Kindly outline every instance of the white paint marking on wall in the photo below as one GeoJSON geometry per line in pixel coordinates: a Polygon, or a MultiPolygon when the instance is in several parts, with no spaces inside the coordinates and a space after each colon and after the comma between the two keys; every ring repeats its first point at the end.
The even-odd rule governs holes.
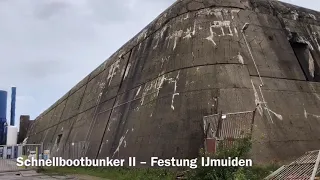
{"type": "Polygon", "coordinates": [[[206,132],[207,125],[207,121],[205,120],[203,120],[203,126],[204,124],[203,128],[206,132]]]}
{"type": "Polygon", "coordinates": [[[160,36],[159,33],[156,33],[156,35],[154,37],[157,41],[153,48],[154,49],[156,49],[158,47],[159,39],[160,36]]]}
{"type": "Polygon", "coordinates": [[[309,12],[309,17],[310,17],[315,20],[317,20],[316,16],[310,13],[309,12]]]}
{"type": "Polygon", "coordinates": [[[125,80],[128,75],[131,67],[131,63],[128,63],[128,65],[125,72],[124,77],[125,80]]]}
{"type": "Polygon", "coordinates": [[[125,71],[125,67],[124,67],[121,72],[122,75],[124,75],[125,71]]]}
{"type": "Polygon", "coordinates": [[[305,108],[304,111],[304,115],[306,119],[308,118],[308,114],[305,108]]]}
{"type": "Polygon", "coordinates": [[[99,154],[100,154],[103,148],[104,144],[105,143],[102,143],[100,149],[99,150],[99,154]]]}
{"type": "Polygon", "coordinates": [[[178,96],[180,94],[178,93],[174,93],[172,97],[171,109],[174,110],[175,109],[174,104],[174,100],[175,96],[178,96]]]}
{"type": "Polygon", "coordinates": [[[141,88],[141,86],[140,86],[136,93],[135,97],[137,97],[139,95],[141,88]]]}
{"type": "Polygon", "coordinates": [[[315,69],[314,60],[310,51],[309,52],[309,70],[310,74],[314,79],[315,73],[315,69]]]}
{"type": "Polygon", "coordinates": [[[313,93],[316,97],[319,101],[320,99],[320,95],[316,93],[313,93]]]}
{"type": "Polygon", "coordinates": [[[125,54],[126,53],[122,51],[124,50],[120,50],[119,53],[118,59],[119,57],[119,59],[123,59],[125,54]],[[121,53],[120,54],[120,52],[121,52],[121,53]]]}
{"type": "Polygon", "coordinates": [[[147,36],[148,29],[145,29],[138,35],[137,40],[138,41],[139,41],[146,38],[147,36]]]}
{"type": "Polygon", "coordinates": [[[170,34],[167,38],[166,36],[166,41],[164,42],[167,42],[167,47],[168,49],[170,45],[170,41],[171,37],[170,34]],[[170,40],[167,40],[168,39],[170,40]]]}
{"type": "Polygon", "coordinates": [[[214,21],[214,24],[210,27],[216,28],[220,28],[222,33],[221,35],[217,35],[220,36],[224,36],[226,35],[233,36],[233,32],[231,28],[231,22],[229,21],[214,21]],[[224,28],[228,28],[229,33],[225,33],[224,30],[224,28]]]}
{"type": "MultiPolygon", "coordinates": [[[[224,19],[223,14],[224,12],[224,15],[228,16],[229,15],[229,11],[228,9],[216,8],[205,8],[207,9],[203,9],[197,12],[197,16],[208,16],[213,15],[219,19],[222,20],[224,19]]],[[[234,19],[236,14],[237,15],[240,11],[240,9],[232,9],[231,11],[230,9],[230,14],[232,19],[234,19]]]]}
{"type": "Polygon", "coordinates": [[[314,50],[314,48],[310,42],[308,41],[305,42],[307,43],[309,48],[312,50],[314,50]]]}
{"type": "Polygon", "coordinates": [[[257,105],[257,109],[260,115],[262,116],[263,114],[263,109],[262,108],[260,99],[256,88],[255,87],[254,83],[253,82],[251,78],[251,81],[254,93],[255,99],[255,104],[257,105]]]}
{"type": "Polygon", "coordinates": [[[161,69],[163,66],[164,62],[168,61],[166,62],[168,62],[170,58],[170,56],[166,57],[165,57],[161,59],[161,69]]]}
{"type": "MultiPolygon", "coordinates": [[[[212,25],[210,22],[210,36],[209,36],[206,38],[207,40],[212,42],[214,45],[215,47],[216,45],[216,44],[214,40],[213,41],[214,36],[218,35],[213,31],[212,27],[213,28],[217,28],[221,30],[221,34],[217,36],[233,36],[233,32],[231,28],[231,24],[230,21],[214,21],[212,25]],[[227,29],[229,32],[226,33],[224,28],[228,28],[227,29]]],[[[238,31],[236,30],[237,33],[235,34],[238,34],[238,31]]]]}
{"type": "Polygon", "coordinates": [[[110,85],[114,76],[116,75],[117,71],[120,67],[120,60],[122,59],[118,58],[111,66],[109,70],[109,74],[108,75],[107,80],[109,80],[109,85],[110,85]]]}
{"type": "Polygon", "coordinates": [[[309,86],[313,92],[313,93],[316,97],[319,101],[320,99],[320,95],[316,93],[316,89],[314,88],[313,84],[310,83],[309,86]]]}
{"type": "Polygon", "coordinates": [[[214,11],[214,15],[219,19],[223,20],[224,19],[221,11],[214,11]]]}
{"type": "Polygon", "coordinates": [[[163,38],[164,32],[167,30],[168,26],[166,25],[161,29],[160,33],[160,37],[163,38]]]}
{"type": "Polygon", "coordinates": [[[308,45],[309,49],[313,51],[314,49],[314,48],[310,42],[304,37],[303,36],[299,36],[297,40],[297,42],[302,43],[304,43],[308,45]]]}
{"type": "Polygon", "coordinates": [[[171,109],[174,110],[175,109],[174,105],[174,102],[175,96],[181,95],[180,94],[176,92],[177,88],[177,82],[179,78],[180,71],[179,70],[178,74],[174,80],[173,78],[167,79],[169,82],[170,83],[174,83],[174,91],[172,96],[171,109]]]}
{"type": "Polygon", "coordinates": [[[215,39],[213,39],[216,34],[217,33],[213,32],[212,28],[212,24],[210,22],[210,36],[209,36],[205,39],[212,42],[214,46],[217,46],[216,42],[213,40],[215,39]]]}
{"type": "Polygon", "coordinates": [[[312,114],[307,112],[305,108],[304,110],[304,114],[306,119],[309,117],[307,116],[311,116],[316,118],[320,118],[320,115],[318,115],[312,114]]]}
{"type": "Polygon", "coordinates": [[[239,37],[238,31],[236,27],[234,27],[234,31],[237,37],[239,37]]]}
{"type": "Polygon", "coordinates": [[[266,107],[263,108],[275,115],[279,120],[283,120],[283,116],[279,114],[278,114],[275,112],[271,110],[266,107]]]}
{"type": "Polygon", "coordinates": [[[144,103],[145,98],[149,93],[149,91],[155,90],[156,91],[150,93],[153,93],[154,93],[153,98],[158,97],[158,95],[165,79],[164,75],[160,77],[153,81],[146,83],[143,91],[141,100],[140,101],[142,106],[144,103]]]}
{"type": "Polygon", "coordinates": [[[173,34],[174,42],[173,50],[175,50],[175,47],[176,49],[178,39],[182,37],[183,32],[184,31],[181,30],[177,31],[173,34]]]}
{"type": "Polygon", "coordinates": [[[118,146],[113,154],[112,158],[113,156],[114,158],[114,155],[118,152],[119,153],[120,148],[125,140],[125,138],[128,132],[128,129],[125,134],[121,137],[119,142],[118,145],[118,146]]]}
{"type": "Polygon", "coordinates": [[[219,19],[223,20],[224,18],[222,14],[222,9],[220,8],[216,9],[213,9],[213,12],[212,13],[219,19]]]}
{"type": "Polygon", "coordinates": [[[314,38],[314,39],[318,47],[318,51],[320,52],[320,47],[317,37],[314,38]]]}
{"type": "Polygon", "coordinates": [[[124,148],[126,148],[127,144],[126,140],[124,140],[124,148]]]}
{"type": "Polygon", "coordinates": [[[213,13],[212,9],[206,8],[207,9],[203,9],[197,12],[197,15],[200,16],[213,15],[213,13]]]}
{"type": "Polygon", "coordinates": [[[158,47],[160,39],[162,39],[165,31],[167,30],[168,26],[166,25],[159,31],[161,32],[156,33],[155,37],[154,37],[157,41],[154,47],[152,48],[155,49],[158,47]]]}
{"type": "Polygon", "coordinates": [[[239,52],[237,56],[238,59],[241,64],[244,64],[244,60],[243,57],[240,52],[239,52]]]}
{"type": "Polygon", "coordinates": [[[186,35],[182,38],[184,39],[188,39],[195,35],[196,33],[196,22],[194,22],[194,26],[192,31],[192,27],[188,28],[186,32],[185,33],[186,35]]]}
{"type": "MultiPolygon", "coordinates": [[[[229,12],[229,9],[222,9],[223,15],[228,16],[229,12]]],[[[231,11],[230,10],[230,12],[231,12],[231,11]]]]}
{"type": "Polygon", "coordinates": [[[235,18],[235,14],[237,14],[241,11],[238,9],[233,9],[232,11],[231,9],[231,14],[233,20],[235,18]]]}
{"type": "Polygon", "coordinates": [[[189,19],[189,15],[188,12],[185,18],[182,19],[186,20],[189,19]]]}
{"type": "Polygon", "coordinates": [[[177,87],[177,82],[179,78],[180,71],[179,70],[178,75],[177,74],[176,78],[166,78],[164,75],[155,80],[151,82],[146,83],[146,84],[143,91],[141,101],[140,99],[141,104],[140,104],[141,106],[144,105],[145,97],[148,95],[154,94],[152,96],[152,98],[154,98],[158,97],[160,90],[161,89],[164,82],[167,81],[170,83],[174,83],[174,91],[172,96],[172,100],[171,107],[174,111],[174,107],[173,105],[175,96],[179,95],[179,93],[176,93],[177,87]]]}
{"type": "Polygon", "coordinates": [[[294,20],[297,20],[299,16],[300,15],[296,12],[298,11],[291,11],[292,17],[294,20]]]}
{"type": "Polygon", "coordinates": [[[167,16],[167,13],[166,13],[162,16],[161,16],[157,22],[158,27],[159,26],[162,25],[162,24],[167,16]]]}
{"type": "Polygon", "coordinates": [[[108,128],[107,126],[107,131],[111,132],[109,131],[111,131],[110,128],[112,125],[112,124],[116,119],[117,118],[112,118],[110,122],[109,123],[108,128]]]}

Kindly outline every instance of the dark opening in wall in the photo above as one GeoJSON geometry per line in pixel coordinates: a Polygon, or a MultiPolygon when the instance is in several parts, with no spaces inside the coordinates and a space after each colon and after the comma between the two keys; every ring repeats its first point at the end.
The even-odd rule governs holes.
{"type": "Polygon", "coordinates": [[[62,136],[62,134],[59,134],[57,137],[56,143],[57,145],[58,146],[61,140],[62,136]]]}
{"type": "Polygon", "coordinates": [[[320,70],[319,66],[315,60],[312,54],[308,44],[300,38],[295,34],[293,32],[293,37],[290,41],[292,47],[297,58],[305,76],[307,81],[313,81],[320,82],[320,70]]]}

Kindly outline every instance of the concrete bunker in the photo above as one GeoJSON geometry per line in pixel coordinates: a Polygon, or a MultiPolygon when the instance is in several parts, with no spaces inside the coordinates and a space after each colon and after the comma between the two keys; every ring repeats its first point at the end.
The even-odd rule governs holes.
{"type": "Polygon", "coordinates": [[[310,18],[305,20],[304,16],[311,13],[320,18],[320,13],[298,8],[276,1],[254,0],[233,0],[227,1],[209,0],[201,2],[183,0],[177,2],[107,60],[74,87],[46,111],[39,116],[29,131],[28,142],[41,143],[56,156],[77,158],[81,157],[98,158],[113,157],[124,158],[133,156],[142,161],[148,161],[151,156],[185,158],[193,158],[199,156],[199,148],[204,147],[203,132],[213,129],[216,135],[207,137],[211,143],[209,149],[215,150],[215,143],[209,139],[217,137],[232,141],[254,129],[251,136],[259,140],[253,147],[253,158],[256,163],[264,163],[273,159],[280,160],[287,160],[304,152],[319,148],[320,141],[318,137],[319,131],[320,83],[315,83],[319,75],[319,60],[320,51],[314,38],[312,32],[320,32],[319,21],[310,18]],[[284,30],[299,31],[299,36],[306,37],[296,42],[303,44],[293,49],[284,30]],[[220,113],[228,114],[224,121],[212,120],[209,127],[204,126],[203,116],[220,113]],[[254,110],[259,103],[253,127],[252,113],[247,117],[228,115],[234,112],[246,112],[254,110]],[[282,9],[298,10],[299,21],[282,9]],[[245,38],[239,33],[246,23],[250,23],[246,31],[245,38]],[[245,40],[247,40],[252,53],[248,49],[245,40]],[[275,17],[278,12],[283,17],[275,17]],[[282,27],[279,18],[284,20],[282,27]],[[310,25],[310,30],[305,30],[310,25]]]}

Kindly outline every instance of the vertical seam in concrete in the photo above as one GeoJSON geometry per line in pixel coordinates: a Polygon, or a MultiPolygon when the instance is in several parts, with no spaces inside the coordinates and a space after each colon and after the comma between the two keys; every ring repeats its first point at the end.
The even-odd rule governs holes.
{"type": "MultiPolygon", "coordinates": [[[[64,146],[66,145],[72,130],[74,125],[76,122],[78,117],[77,116],[81,114],[79,113],[78,112],[76,116],[73,117],[76,117],[74,121],[72,123],[66,139],[64,145],[64,146]]],[[[79,110],[81,106],[82,102],[84,98],[85,93],[87,89],[90,77],[89,76],[87,83],[85,84],[85,88],[83,93],[81,97],[82,97],[81,99],[77,110],[79,110]]]]}
{"type": "MultiPolygon", "coordinates": [[[[61,120],[63,113],[67,105],[68,100],[69,98],[69,94],[67,98],[66,97],[66,102],[64,107],[61,113],[61,115],[59,119],[59,122],[61,120]]],[[[50,142],[52,142],[54,138],[57,131],[57,129],[59,126],[59,124],[57,124],[55,130],[53,134],[53,136],[50,142]]],[[[53,142],[53,144],[51,148],[50,147],[50,151],[51,153],[54,146],[55,142],[53,142]]]]}
{"type": "Polygon", "coordinates": [[[265,107],[266,109],[267,107],[267,112],[269,116],[272,123],[274,123],[272,117],[270,113],[270,110],[268,106],[266,101],[265,100],[261,87],[264,86],[264,83],[261,77],[258,67],[256,63],[253,55],[250,46],[247,41],[244,30],[242,28],[241,32],[245,41],[247,47],[250,55],[255,66],[257,72],[259,76],[261,83],[259,86],[260,93],[262,97],[264,103],[263,103],[265,107]]]}
{"type": "MultiPolygon", "coordinates": [[[[48,132],[49,130],[50,132],[50,128],[47,127],[46,130],[47,128],[46,133],[42,141],[43,144],[47,136],[48,132]]],[[[50,122],[51,120],[54,115],[56,111],[56,108],[55,108],[51,117],[50,118],[50,122]]],[[[51,123],[48,123],[48,127],[49,125],[51,123]]]]}
{"type": "MultiPolygon", "coordinates": [[[[87,142],[89,136],[90,138],[91,134],[91,133],[93,129],[95,121],[96,121],[96,113],[98,109],[101,99],[101,98],[106,87],[106,82],[105,84],[98,95],[98,98],[95,108],[91,122],[86,136],[85,138],[85,142],[87,142]]],[[[102,78],[101,82],[104,81],[105,81],[105,77],[107,72],[106,68],[106,64],[108,63],[105,63],[102,74],[102,78]]],[[[88,149],[88,147],[85,147],[84,150],[83,154],[86,154],[88,149]]]]}
{"type": "MultiPolygon", "coordinates": [[[[116,103],[117,101],[118,93],[120,92],[122,85],[124,81],[125,76],[125,72],[124,74],[123,72],[122,78],[120,82],[119,88],[115,97],[115,100],[114,100],[112,108],[108,118],[108,120],[105,127],[102,135],[101,140],[99,144],[99,147],[97,151],[96,158],[98,158],[104,137],[108,127],[110,120],[111,117],[116,103]]],[[[131,49],[128,60],[127,59],[127,63],[125,67],[126,67],[124,72],[127,70],[128,66],[129,63],[132,57],[132,51],[131,49]]]]}
{"type": "MultiPolygon", "coordinates": [[[[67,102],[70,96],[70,92],[72,91],[70,91],[66,94],[68,94],[65,100],[66,102],[66,103],[62,111],[62,113],[59,119],[59,122],[55,125],[58,126],[61,119],[64,111],[67,104],[67,102]]],[[[63,103],[63,101],[57,105],[54,110],[54,112],[52,116],[53,116],[55,112],[57,107],[61,104],[63,103]]],[[[49,129],[51,128],[46,128],[49,129]]],[[[52,127],[54,127],[53,125],[52,127]]],[[[55,136],[55,133],[54,134],[55,136]]],[[[52,142],[52,139],[51,140],[52,142]]]]}

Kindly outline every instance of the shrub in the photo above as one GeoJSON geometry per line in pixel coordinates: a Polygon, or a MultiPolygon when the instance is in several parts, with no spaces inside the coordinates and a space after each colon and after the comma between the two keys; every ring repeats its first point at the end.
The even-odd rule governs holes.
{"type": "MultiPolygon", "coordinates": [[[[197,169],[192,170],[187,174],[187,178],[191,180],[260,180],[267,176],[271,171],[276,168],[271,166],[265,167],[258,166],[248,167],[201,167],[201,158],[198,161],[199,164],[197,169]]],[[[251,140],[248,138],[243,138],[245,139],[240,139],[234,142],[234,144],[232,147],[220,146],[223,144],[219,144],[219,147],[223,147],[218,149],[217,153],[213,154],[204,153],[203,150],[200,153],[200,157],[209,157],[215,159],[228,159],[228,157],[234,158],[238,157],[240,159],[245,159],[249,157],[249,151],[251,150],[252,144],[251,140]]]]}

